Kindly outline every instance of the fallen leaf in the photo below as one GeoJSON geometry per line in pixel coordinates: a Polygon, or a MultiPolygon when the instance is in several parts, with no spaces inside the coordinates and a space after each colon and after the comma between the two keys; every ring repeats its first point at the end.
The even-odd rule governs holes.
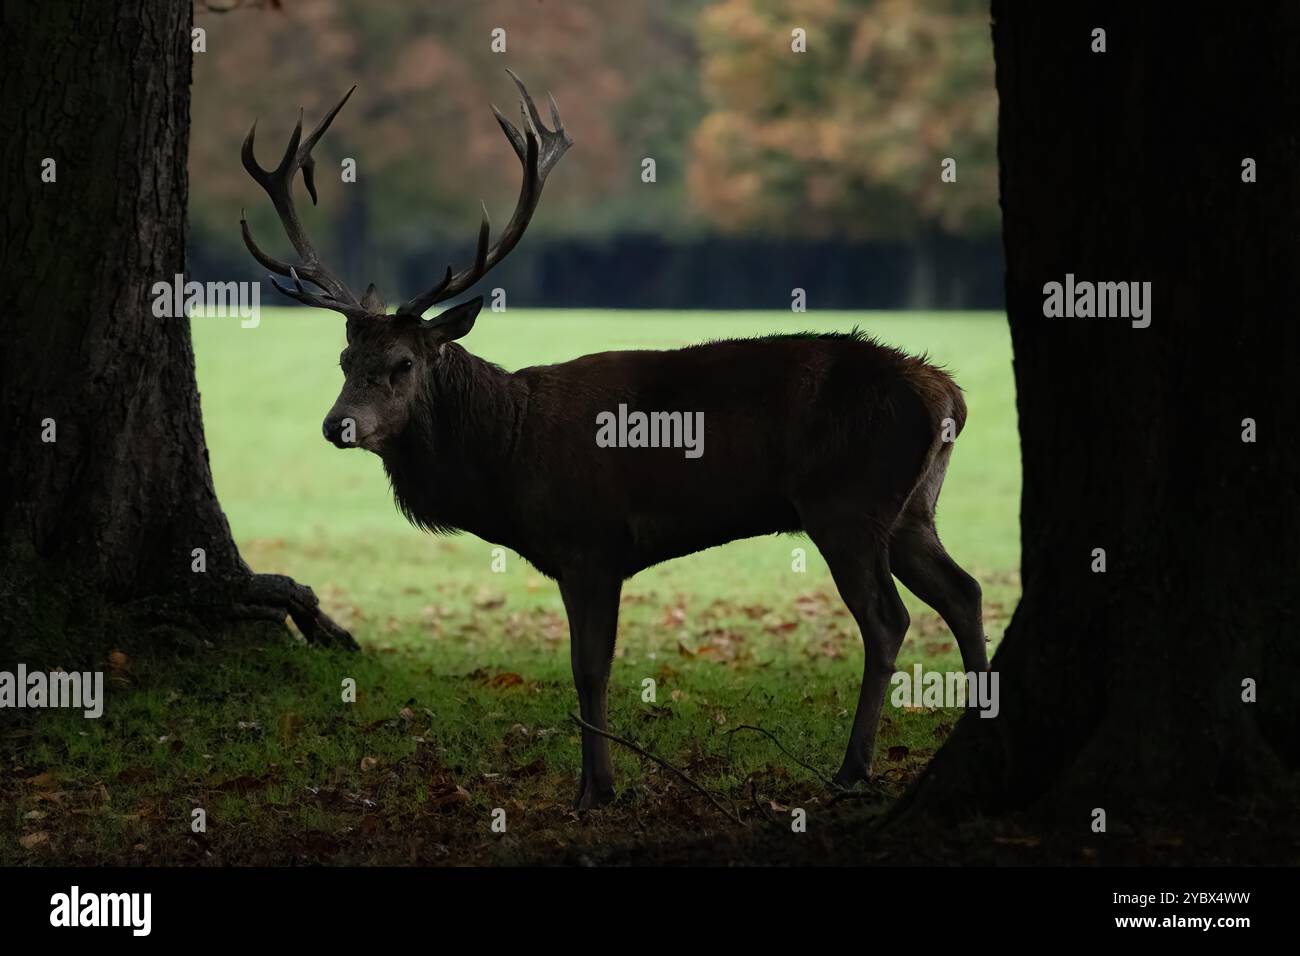
{"type": "Polygon", "coordinates": [[[764,619],[763,626],[764,630],[769,633],[784,633],[792,631],[799,627],[799,620],[785,620],[780,618],[773,614],[764,619]]]}
{"type": "Polygon", "coordinates": [[[243,775],[225,780],[211,786],[210,789],[220,792],[244,794],[256,789],[264,788],[267,784],[266,778],[250,775],[243,775]]]}
{"type": "Polygon", "coordinates": [[[489,610],[501,607],[506,603],[506,599],[505,595],[501,593],[493,592],[486,588],[482,588],[475,597],[474,606],[481,610],[489,610]]]}
{"type": "Polygon", "coordinates": [[[462,787],[457,785],[453,786],[446,786],[431,791],[429,799],[430,807],[441,807],[469,802],[470,793],[462,787]]]}
{"type": "Polygon", "coordinates": [[[1016,846],[1035,847],[1039,846],[1041,842],[1040,838],[1032,836],[995,836],[992,841],[998,844],[1016,846]]]}
{"type": "Polygon", "coordinates": [[[18,841],[23,848],[30,849],[48,843],[49,839],[48,833],[44,831],[40,831],[21,836],[18,841]]]}

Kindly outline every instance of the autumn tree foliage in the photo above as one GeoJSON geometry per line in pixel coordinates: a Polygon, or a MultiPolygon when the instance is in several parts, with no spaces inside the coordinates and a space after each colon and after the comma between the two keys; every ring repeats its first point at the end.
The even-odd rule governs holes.
{"type": "Polygon", "coordinates": [[[699,23],[704,88],[711,108],[693,136],[689,183],[692,200],[714,222],[727,229],[806,237],[867,238],[916,238],[939,232],[993,233],[997,230],[996,105],[987,4],[976,0],[723,0],[703,11],[699,23]],[[942,181],[943,160],[955,159],[956,182],[942,181]]]}
{"type": "Polygon", "coordinates": [[[207,31],[206,51],[194,57],[191,217],[197,242],[205,248],[228,248],[241,263],[247,258],[239,241],[238,210],[247,205],[254,233],[272,235],[277,226],[239,162],[239,145],[256,116],[259,154],[269,164],[303,108],[310,126],[354,83],[359,87],[317,153],[322,206],[303,210],[309,226],[355,281],[397,285],[385,271],[404,252],[425,249],[431,235],[473,243],[482,197],[502,227],[517,189],[518,165],[488,107],[492,101],[512,117],[517,97],[504,68],[514,69],[537,93],[553,92],[577,146],[556,181],[548,185],[547,215],[533,227],[537,235],[596,233],[627,222],[645,231],[671,231],[689,214],[683,166],[686,146],[701,112],[694,29],[698,0],[668,5],[648,0],[620,2],[616,15],[596,4],[565,2],[519,3],[514,0],[449,0],[437,3],[378,4],[364,0],[294,0],[277,8],[220,15],[200,9],[197,23],[207,31]],[[655,190],[643,189],[638,164],[645,155],[657,156],[662,179],[655,190]],[[339,189],[340,165],[346,157],[356,161],[356,180],[339,189]]]}

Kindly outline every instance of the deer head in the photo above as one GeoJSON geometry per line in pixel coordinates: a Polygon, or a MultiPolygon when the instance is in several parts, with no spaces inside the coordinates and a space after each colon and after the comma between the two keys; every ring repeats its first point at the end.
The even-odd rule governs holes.
{"type": "Polygon", "coordinates": [[[301,114],[279,165],[270,171],[259,166],[253,154],[256,121],[242,145],[243,166],[268,194],[300,261],[295,266],[266,254],[256,244],[241,212],[241,229],[246,246],[258,262],[293,285],[282,285],[273,275],[270,280],[280,292],[300,302],[342,313],[347,319],[347,346],[339,359],[345,378],[341,393],[322,424],[325,437],[340,448],[362,447],[381,455],[387,443],[406,428],[415,405],[444,345],[469,333],[483,303],[480,296],[451,307],[429,320],[422,316],[431,307],[466,292],[511,251],[523,235],[538,204],[547,175],[572,143],[563,127],[555,101],[548,95],[554,130],[546,128],[521,79],[507,69],[521,95],[521,132],[493,106],[492,110],[523,167],[522,185],[515,209],[499,240],[490,244],[490,222],[484,204],[474,263],[455,273],[449,265],[443,278],[427,291],[406,301],[391,316],[373,283],[360,299],[322,264],[297,215],[293,198],[293,181],[299,170],[314,205],[317,200],[311,151],[351,95],[355,85],[303,141],[301,114]]]}

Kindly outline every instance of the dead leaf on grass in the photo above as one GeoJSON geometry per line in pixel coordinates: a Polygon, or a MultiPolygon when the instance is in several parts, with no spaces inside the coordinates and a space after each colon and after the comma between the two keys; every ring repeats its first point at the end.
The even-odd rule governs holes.
{"type": "Polygon", "coordinates": [[[435,789],[430,792],[429,801],[430,806],[438,808],[462,804],[469,802],[470,794],[466,789],[458,785],[447,785],[435,789]]]}
{"type": "Polygon", "coordinates": [[[1005,836],[995,836],[992,842],[1002,845],[1032,847],[1036,847],[1040,845],[1042,839],[1032,836],[1016,836],[1009,835],[1005,836]]]}
{"type": "Polygon", "coordinates": [[[474,606],[480,610],[492,610],[503,606],[507,602],[504,593],[494,592],[486,588],[481,588],[474,599],[474,606]]]}

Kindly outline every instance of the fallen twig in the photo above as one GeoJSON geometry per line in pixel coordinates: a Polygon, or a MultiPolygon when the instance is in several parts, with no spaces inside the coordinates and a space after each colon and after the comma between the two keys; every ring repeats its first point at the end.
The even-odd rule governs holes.
{"type": "Polygon", "coordinates": [[[762,734],[774,742],[783,753],[797,764],[812,773],[828,787],[832,787],[832,781],[818,770],[795,756],[788,750],[774,734],[761,727],[746,724],[737,726],[726,732],[728,736],[742,730],[749,730],[762,734]]]}
{"type": "Polygon", "coordinates": [[[581,719],[578,715],[570,713],[571,719],[581,727],[622,745],[655,762],[678,776],[694,789],[703,795],[720,811],[734,822],[743,827],[745,823],[735,812],[725,807],[712,793],[696,782],[684,772],[665,760],[630,741],[596,727],[581,719]]]}
{"type": "Polygon", "coordinates": [[[760,815],[778,827],[784,829],[784,824],[777,818],[770,808],[762,805],[759,801],[756,786],[756,781],[750,779],[750,785],[751,799],[755,808],[759,811],[760,815]]]}

